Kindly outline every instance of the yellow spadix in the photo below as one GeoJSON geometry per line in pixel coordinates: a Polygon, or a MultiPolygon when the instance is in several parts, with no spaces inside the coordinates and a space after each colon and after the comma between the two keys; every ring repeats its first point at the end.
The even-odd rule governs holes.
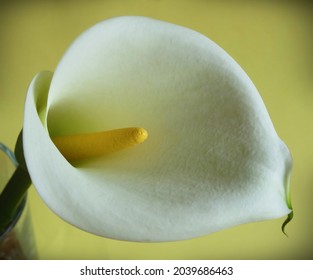
{"type": "Polygon", "coordinates": [[[66,159],[71,162],[72,161],[99,156],[119,151],[123,149],[129,148],[135,145],[143,142],[147,139],[148,135],[147,131],[144,128],[130,127],[94,133],[70,135],[55,137],[52,139],[54,143],[59,150],[66,159]]]}

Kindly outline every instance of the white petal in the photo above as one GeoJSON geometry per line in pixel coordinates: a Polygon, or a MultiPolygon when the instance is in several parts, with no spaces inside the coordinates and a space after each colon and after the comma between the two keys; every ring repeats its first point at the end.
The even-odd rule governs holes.
{"type": "Polygon", "coordinates": [[[198,33],[182,27],[141,17],[123,17],[104,21],[85,32],[74,42],[60,62],[53,77],[49,91],[47,114],[47,125],[51,135],[55,135],[138,126],[149,130],[149,139],[137,147],[95,160],[82,161],[75,167],[71,166],[56,149],[44,128],[45,119],[40,120],[36,107],[47,97],[51,74],[43,73],[36,77],[29,89],[26,106],[24,129],[24,142],[27,164],[35,186],[48,205],[61,217],[84,230],[112,238],[139,241],[163,241],[184,239],[196,237],[239,224],[284,216],[291,212],[287,204],[287,189],[291,166],[291,158],[288,150],[276,133],[260,96],[251,81],[234,60],[212,41],[198,33]]]}

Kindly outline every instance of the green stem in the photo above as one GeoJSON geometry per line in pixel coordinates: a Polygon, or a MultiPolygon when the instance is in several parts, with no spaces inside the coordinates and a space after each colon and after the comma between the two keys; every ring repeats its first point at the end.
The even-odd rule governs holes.
{"type": "Polygon", "coordinates": [[[22,167],[18,166],[0,196],[0,230],[6,227],[14,216],[18,207],[31,184],[31,180],[29,175],[27,171],[22,167]]]}
{"type": "Polygon", "coordinates": [[[22,130],[18,137],[15,149],[15,157],[13,153],[7,149],[3,149],[4,144],[2,148],[10,158],[13,160],[16,156],[18,164],[15,171],[3,190],[0,195],[0,233],[10,223],[22,201],[26,193],[32,182],[27,169],[24,157],[22,138],[22,130]]]}

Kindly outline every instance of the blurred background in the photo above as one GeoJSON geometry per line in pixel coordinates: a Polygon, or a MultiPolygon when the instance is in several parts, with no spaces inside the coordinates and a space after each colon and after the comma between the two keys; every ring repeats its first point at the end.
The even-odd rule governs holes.
{"type": "Polygon", "coordinates": [[[25,95],[29,84],[34,75],[42,70],[54,70],[60,58],[71,42],[83,31],[98,22],[111,17],[122,15],[142,15],[182,25],[198,31],[210,38],[227,51],[245,70],[257,87],[266,105],[278,134],[289,147],[294,159],[294,167],[291,180],[292,198],[295,216],[293,221],[286,228],[289,238],[283,235],[280,228],[285,218],[239,226],[204,237],[186,241],[150,244],[117,241],[90,235],[65,223],[48,209],[38,196],[34,188],[29,190],[29,201],[40,259],[313,259],[313,124],[313,111],[312,16],[313,6],[306,1],[221,1],[199,0],[55,0],[32,1],[12,0],[0,3],[0,141],[6,144],[13,150],[18,133],[22,127],[25,95]]]}

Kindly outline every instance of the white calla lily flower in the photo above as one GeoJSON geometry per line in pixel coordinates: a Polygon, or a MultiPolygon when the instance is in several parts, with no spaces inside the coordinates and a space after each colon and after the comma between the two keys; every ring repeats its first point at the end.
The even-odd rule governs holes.
{"type": "MultiPolygon", "coordinates": [[[[172,24],[142,17],[119,17],[104,21],[92,27],[75,40],[58,65],[55,72],[41,72],[33,80],[29,88],[26,101],[23,140],[26,163],[34,185],[45,202],[55,213],[73,225],[95,234],[115,239],[135,241],[171,241],[197,237],[240,224],[281,217],[291,213],[289,195],[289,178],[291,170],[291,157],[287,148],[277,135],[257,89],[239,65],[223,50],[208,38],[192,30],[172,24]],[[145,136],[142,144],[105,155],[70,161],[61,151],[53,141],[55,137],[84,134],[133,127],[138,127],[145,136]],[[150,134],[147,140],[145,130],[150,134]]],[[[87,144],[79,140],[82,147],[87,144]]]]}

